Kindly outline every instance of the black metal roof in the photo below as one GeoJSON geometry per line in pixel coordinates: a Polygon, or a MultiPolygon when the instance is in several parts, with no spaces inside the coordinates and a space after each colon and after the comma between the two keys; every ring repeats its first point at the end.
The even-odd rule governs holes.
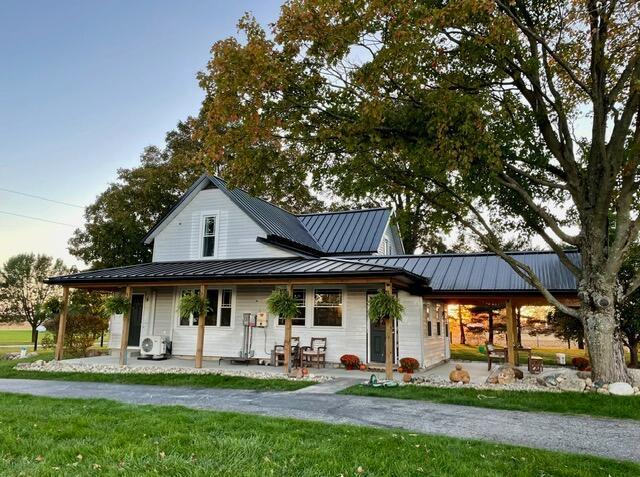
{"type": "MultiPolygon", "coordinates": [[[[404,255],[392,256],[352,256],[344,257],[366,263],[402,268],[409,272],[429,279],[432,292],[477,292],[481,293],[494,292],[529,292],[537,290],[522,278],[500,257],[491,253],[473,253],[467,254],[404,255]]],[[[540,252],[508,252],[513,258],[530,266],[548,290],[559,292],[576,292],[578,283],[576,278],[565,266],[554,252],[542,251],[540,252]]],[[[578,251],[567,251],[567,256],[579,267],[582,259],[578,251]]]]}
{"type": "Polygon", "coordinates": [[[277,278],[342,277],[346,276],[365,277],[381,277],[402,276],[417,284],[424,286],[428,285],[428,280],[399,268],[336,258],[301,258],[236,259],[158,262],[89,271],[49,278],[46,283],[65,285],[99,283],[114,283],[203,280],[226,279],[256,279],[277,278]]]}
{"type": "Polygon", "coordinates": [[[262,199],[258,198],[239,188],[229,188],[226,182],[218,177],[203,175],[196,181],[175,205],[149,231],[143,239],[145,243],[150,243],[153,234],[190,196],[208,185],[218,188],[263,229],[267,236],[267,240],[277,244],[288,246],[303,252],[318,256],[335,254],[374,253],[377,249],[388,221],[390,210],[381,208],[319,214],[295,215],[262,199]]]}
{"type": "Polygon", "coordinates": [[[369,209],[299,215],[298,219],[314,238],[324,252],[330,254],[355,253],[375,253],[382,238],[392,210],[388,208],[369,209]]]}

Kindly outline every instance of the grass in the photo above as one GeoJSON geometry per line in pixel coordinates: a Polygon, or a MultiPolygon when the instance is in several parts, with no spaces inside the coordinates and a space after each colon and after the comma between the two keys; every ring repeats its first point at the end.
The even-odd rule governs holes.
{"type": "MultiPolygon", "coordinates": [[[[556,353],[562,353],[566,354],[567,363],[570,363],[573,357],[587,357],[586,350],[559,348],[532,348],[532,354],[543,358],[545,364],[552,365],[556,365],[556,353]]],[[[451,344],[451,358],[455,360],[486,361],[486,354],[479,351],[478,346],[455,344],[451,344]]],[[[527,354],[520,352],[519,356],[521,364],[526,364],[527,354]]]]}
{"type": "MultiPolygon", "coordinates": [[[[32,344],[31,339],[31,329],[0,329],[0,345],[27,345],[32,344]]],[[[38,334],[39,342],[46,335],[50,333],[46,332],[43,332],[38,334]]]]}
{"type": "Polygon", "coordinates": [[[640,466],[632,463],[480,442],[386,430],[245,415],[192,410],[181,407],[134,406],[103,400],[60,399],[1,394],[2,410],[0,430],[0,475],[59,476],[111,475],[248,476],[402,476],[419,475],[442,476],[495,476],[504,475],[533,476],[607,476],[640,475],[640,466]]]}
{"type": "Polygon", "coordinates": [[[421,386],[403,386],[395,388],[373,388],[361,385],[355,385],[341,392],[345,394],[382,397],[389,398],[419,400],[458,405],[511,410],[597,416],[602,417],[640,420],[640,396],[615,396],[586,393],[560,393],[515,391],[481,390],[469,388],[441,388],[421,386]]]}
{"type": "Polygon", "coordinates": [[[43,379],[73,381],[105,382],[112,383],[199,387],[204,388],[210,387],[238,389],[250,389],[266,391],[289,391],[303,388],[315,384],[311,381],[291,381],[283,379],[261,379],[236,376],[172,374],[112,374],[61,372],[45,372],[16,370],[15,366],[17,362],[31,362],[39,359],[50,360],[53,356],[52,352],[46,352],[34,357],[16,361],[6,361],[0,360],[0,378],[43,379]]]}

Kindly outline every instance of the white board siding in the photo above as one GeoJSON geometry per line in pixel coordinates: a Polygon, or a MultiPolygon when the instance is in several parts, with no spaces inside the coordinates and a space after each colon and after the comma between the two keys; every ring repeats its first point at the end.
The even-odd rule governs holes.
{"type": "Polygon", "coordinates": [[[446,335],[446,324],[443,319],[444,313],[444,305],[424,300],[423,305],[423,327],[424,333],[423,346],[424,366],[429,367],[433,366],[443,361],[448,358],[446,350],[448,349],[448,338],[446,335]],[[432,323],[432,336],[428,337],[428,328],[427,321],[430,319],[432,323]],[[437,336],[437,323],[439,320],[441,324],[441,335],[437,336]],[[440,310],[438,313],[438,305],[440,310]]]}
{"type": "Polygon", "coordinates": [[[216,215],[217,219],[216,254],[215,258],[223,259],[242,258],[285,257],[294,255],[281,249],[257,242],[256,238],[265,236],[264,231],[219,189],[207,189],[201,191],[172,219],[165,226],[154,239],[153,261],[195,260],[202,259],[202,217],[207,214],[216,215]]]}
{"type": "Polygon", "coordinates": [[[378,248],[377,253],[380,255],[384,255],[384,245],[385,239],[389,241],[390,247],[390,251],[387,255],[395,255],[400,253],[396,246],[391,227],[389,222],[386,227],[378,248]]]}
{"type": "MultiPolygon", "coordinates": [[[[153,310],[155,292],[150,289],[146,288],[134,288],[132,292],[134,294],[143,294],[144,296],[141,326],[141,339],[147,332],[150,329],[154,314],[154,308],[153,310]]],[[[122,315],[113,315],[110,317],[109,328],[110,335],[108,345],[109,349],[119,349],[121,340],[123,317],[122,315]]],[[[134,347],[138,345],[130,345],[134,347]]]]}
{"type": "MultiPolygon", "coordinates": [[[[343,292],[343,327],[313,327],[313,294],[314,286],[305,286],[307,293],[307,322],[305,326],[294,326],[292,335],[300,337],[302,346],[309,345],[312,337],[327,337],[327,361],[337,363],[343,354],[356,354],[362,361],[367,360],[369,324],[366,313],[366,287],[333,285],[322,285],[318,288],[341,288],[343,292]]],[[[210,357],[237,356],[241,348],[243,334],[242,317],[243,313],[267,312],[266,300],[272,291],[271,287],[250,286],[234,288],[232,323],[230,327],[205,327],[204,355],[210,357]]],[[[157,289],[156,300],[154,334],[166,335],[168,329],[172,340],[174,356],[193,356],[195,352],[197,327],[178,326],[177,304],[179,289],[157,289]]],[[[399,297],[405,308],[405,315],[398,325],[398,357],[414,357],[422,363],[421,298],[400,291],[399,297]]],[[[267,328],[254,328],[252,348],[256,357],[268,359],[275,344],[282,344],[284,340],[284,326],[277,325],[277,318],[270,316],[267,328]]]]}

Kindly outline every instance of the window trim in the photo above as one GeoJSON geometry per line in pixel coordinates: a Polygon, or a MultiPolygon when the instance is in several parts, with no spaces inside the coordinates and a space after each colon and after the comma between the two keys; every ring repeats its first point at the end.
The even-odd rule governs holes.
{"type": "MultiPolygon", "coordinates": [[[[216,286],[208,286],[206,291],[213,290],[218,290],[218,300],[216,325],[205,325],[205,329],[216,329],[229,330],[235,328],[236,295],[236,287],[232,286],[214,287],[216,286]],[[230,309],[231,311],[230,326],[221,326],[222,294],[224,290],[231,290],[231,304],[230,309]]],[[[174,329],[183,330],[195,330],[199,327],[196,323],[194,326],[192,316],[188,325],[181,325],[180,322],[179,301],[184,291],[191,290],[199,290],[199,288],[189,287],[178,287],[176,294],[176,303],[175,310],[174,329]]]]}
{"type": "MultiPolygon", "coordinates": [[[[300,290],[304,291],[304,305],[303,305],[305,309],[304,324],[294,324],[292,321],[292,327],[300,329],[304,328],[308,328],[309,320],[309,287],[294,287],[294,293],[296,290],[300,290]]],[[[274,319],[275,327],[278,328],[285,328],[285,324],[280,324],[279,321],[280,319],[277,315],[274,319]]],[[[275,287],[278,288],[284,288],[282,287],[275,287]]]]}
{"type": "Polygon", "coordinates": [[[383,237],[382,242],[382,255],[390,255],[391,253],[391,242],[388,237],[383,237]]]}
{"type": "Polygon", "coordinates": [[[346,287],[342,286],[334,286],[329,285],[325,286],[315,286],[311,287],[312,292],[311,296],[312,304],[312,308],[310,327],[316,329],[322,329],[326,330],[337,329],[342,329],[346,327],[345,325],[347,313],[346,310],[346,287]],[[341,303],[342,314],[341,325],[337,326],[325,325],[315,325],[315,296],[317,290],[340,290],[342,298],[341,303]]]}
{"type": "Polygon", "coordinates": [[[200,225],[198,233],[198,241],[199,245],[198,258],[205,260],[215,259],[219,257],[218,249],[219,249],[220,236],[219,232],[220,228],[220,215],[218,211],[206,211],[201,213],[200,221],[200,225]],[[214,218],[215,220],[214,245],[213,256],[204,256],[205,225],[208,218],[214,218]]]}

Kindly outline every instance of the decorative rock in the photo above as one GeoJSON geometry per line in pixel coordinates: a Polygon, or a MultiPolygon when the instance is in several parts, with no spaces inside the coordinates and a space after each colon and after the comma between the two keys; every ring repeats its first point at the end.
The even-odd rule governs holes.
{"type": "Polygon", "coordinates": [[[591,387],[593,384],[593,382],[590,377],[587,377],[585,380],[585,384],[587,387],[591,387]]]}
{"type": "Polygon", "coordinates": [[[403,382],[405,383],[409,383],[411,382],[413,377],[412,374],[408,373],[405,373],[403,376],[403,382]]]}
{"type": "Polygon", "coordinates": [[[568,374],[564,376],[562,381],[558,380],[558,387],[561,391],[576,392],[583,392],[586,386],[586,380],[581,379],[576,375],[568,374]]]}
{"type": "Polygon", "coordinates": [[[516,379],[521,380],[524,378],[524,374],[522,370],[516,367],[512,367],[513,371],[514,371],[515,377],[516,379]]]}
{"type": "Polygon", "coordinates": [[[634,394],[633,387],[629,384],[625,382],[617,382],[609,384],[608,390],[611,395],[625,396],[629,396],[634,394]]]}
{"type": "Polygon", "coordinates": [[[575,374],[581,379],[590,379],[591,377],[591,372],[589,371],[579,371],[575,374]]]}
{"type": "Polygon", "coordinates": [[[597,393],[600,394],[604,394],[608,395],[609,394],[609,390],[603,387],[599,387],[598,389],[597,387],[597,393]]]}
{"type": "Polygon", "coordinates": [[[558,384],[558,380],[564,373],[564,371],[552,371],[541,374],[537,377],[537,381],[541,386],[550,387],[556,387],[558,384]]]}
{"type": "Polygon", "coordinates": [[[513,383],[516,379],[516,375],[513,367],[503,367],[503,369],[499,372],[497,377],[498,383],[503,385],[505,384],[509,384],[513,383]]]}
{"type": "Polygon", "coordinates": [[[640,387],[640,369],[637,369],[629,368],[628,371],[632,378],[632,385],[635,387],[640,387]]]}
{"type": "Polygon", "coordinates": [[[522,371],[510,365],[503,365],[493,369],[490,373],[485,382],[488,384],[505,384],[513,383],[517,379],[522,379],[523,375],[522,371]],[[502,378],[502,382],[500,382],[499,376],[504,370],[504,374],[502,378]]]}
{"type": "Polygon", "coordinates": [[[464,384],[468,384],[470,381],[470,375],[468,371],[464,370],[460,364],[456,364],[455,369],[449,375],[450,381],[456,383],[461,382],[464,384]]]}

